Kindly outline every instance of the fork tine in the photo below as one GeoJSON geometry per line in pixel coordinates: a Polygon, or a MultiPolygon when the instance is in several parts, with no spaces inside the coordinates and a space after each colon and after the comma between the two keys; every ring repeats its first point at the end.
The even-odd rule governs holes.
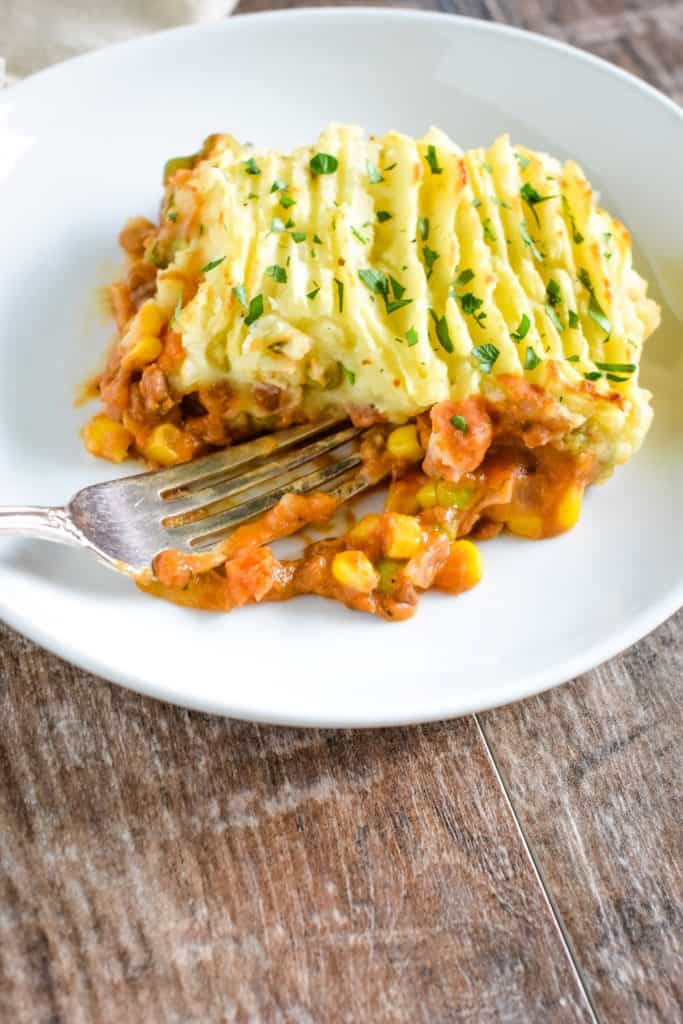
{"type": "Polygon", "coordinates": [[[189,462],[163,470],[154,471],[154,485],[159,494],[165,495],[167,492],[197,484],[219,474],[223,475],[228,471],[258,459],[273,455],[278,451],[321,434],[344,421],[341,417],[331,417],[316,423],[310,423],[285,429],[220,451],[189,462]]]}
{"type": "Polygon", "coordinates": [[[281,455],[240,474],[230,475],[225,479],[220,477],[182,497],[171,497],[167,499],[170,514],[161,523],[168,528],[184,525],[188,516],[192,514],[192,521],[216,514],[221,511],[227,500],[268,480],[273,484],[286,473],[338,448],[357,437],[361,432],[360,428],[348,427],[302,447],[289,448],[281,455]]]}
{"type": "Polygon", "coordinates": [[[199,522],[168,531],[169,546],[177,546],[179,542],[195,550],[214,544],[224,533],[257,516],[275,506],[281,498],[288,494],[304,494],[324,489],[327,484],[360,465],[362,460],[359,453],[355,452],[323,468],[307,474],[291,482],[241,504],[215,516],[210,516],[199,522]]]}

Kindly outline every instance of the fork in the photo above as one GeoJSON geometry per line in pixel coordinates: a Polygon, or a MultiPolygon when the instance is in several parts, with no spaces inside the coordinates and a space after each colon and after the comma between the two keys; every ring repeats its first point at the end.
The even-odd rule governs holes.
{"type": "Polygon", "coordinates": [[[169,547],[193,554],[210,548],[229,531],[275,506],[286,493],[301,494],[324,490],[342,503],[371,486],[361,472],[360,442],[363,431],[336,417],[316,423],[293,427],[231,447],[175,467],[133,475],[83,488],[64,507],[0,507],[0,534],[9,533],[43,539],[88,549],[112,569],[135,574],[149,568],[156,554],[169,547]]]}

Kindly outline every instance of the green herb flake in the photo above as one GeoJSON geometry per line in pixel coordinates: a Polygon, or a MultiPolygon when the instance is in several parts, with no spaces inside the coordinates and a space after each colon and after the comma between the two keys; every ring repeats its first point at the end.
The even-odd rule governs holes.
{"type": "Polygon", "coordinates": [[[512,208],[508,203],[502,200],[497,196],[493,194],[492,200],[496,206],[504,209],[511,210],[512,208]]]}
{"type": "Polygon", "coordinates": [[[356,375],[353,371],[346,367],[342,365],[342,369],[344,376],[347,380],[350,385],[354,385],[356,379],[356,375]]]}
{"type": "Polygon", "coordinates": [[[252,175],[261,175],[261,170],[257,165],[254,158],[250,157],[244,164],[245,170],[247,174],[252,175]]]}
{"type": "Polygon", "coordinates": [[[287,272],[284,267],[277,265],[271,265],[266,269],[265,273],[278,283],[287,283],[287,272]]]}
{"type": "Polygon", "coordinates": [[[307,298],[310,300],[314,300],[317,296],[320,290],[320,286],[315,280],[314,283],[315,287],[311,291],[307,293],[307,298]]]}
{"type": "Polygon", "coordinates": [[[287,184],[279,179],[274,180],[270,190],[271,194],[278,191],[285,191],[287,188],[287,184]]]}
{"type": "Polygon", "coordinates": [[[247,309],[248,304],[245,290],[244,285],[241,284],[232,288],[232,292],[238,300],[241,306],[245,309],[247,309]]]}
{"type": "Polygon", "coordinates": [[[496,242],[497,240],[495,233],[493,231],[490,218],[487,217],[483,222],[483,231],[485,239],[491,242],[496,242]]]}
{"type": "Polygon", "coordinates": [[[560,287],[557,281],[551,278],[546,289],[547,300],[550,305],[554,307],[562,303],[562,297],[560,287]]]}
{"type": "Polygon", "coordinates": [[[338,161],[336,157],[330,154],[319,152],[311,159],[309,164],[311,172],[316,176],[325,175],[333,173],[338,169],[338,161]]]}
{"type": "Polygon", "coordinates": [[[450,335],[445,314],[439,318],[434,310],[430,309],[429,311],[435,325],[435,330],[437,338],[442,348],[449,354],[453,353],[454,347],[450,335]]]}
{"type": "Polygon", "coordinates": [[[281,196],[279,203],[280,206],[285,209],[289,209],[291,206],[295,205],[296,201],[286,194],[281,196]]]}
{"type": "Polygon", "coordinates": [[[514,154],[516,161],[517,159],[518,164],[521,169],[526,169],[529,165],[530,162],[528,158],[515,150],[514,154]]]}
{"type": "Polygon", "coordinates": [[[529,183],[525,183],[520,189],[520,194],[523,200],[530,208],[538,225],[540,222],[535,207],[540,204],[557,197],[555,194],[543,196],[537,190],[534,186],[529,183]]]}
{"type": "Polygon", "coordinates": [[[423,247],[423,256],[427,272],[428,280],[431,276],[435,262],[440,258],[440,254],[426,246],[423,247]]]}
{"type": "Polygon", "coordinates": [[[340,315],[343,311],[344,297],[344,285],[342,281],[337,278],[334,278],[335,285],[337,290],[338,307],[340,315]]]}
{"type": "Polygon", "coordinates": [[[393,294],[395,299],[402,299],[405,292],[405,287],[400,284],[394,277],[390,275],[389,280],[393,294]]]}
{"type": "Polygon", "coordinates": [[[173,323],[177,323],[179,317],[183,307],[183,298],[182,293],[178,299],[176,304],[172,318],[173,323]]]}
{"type": "Polygon", "coordinates": [[[172,211],[167,214],[167,219],[170,221],[175,223],[177,221],[178,215],[177,211],[172,211]]]}
{"type": "Polygon", "coordinates": [[[579,362],[580,358],[579,354],[574,354],[572,355],[567,357],[567,361],[572,362],[579,362]]]}
{"type": "Polygon", "coordinates": [[[568,310],[568,318],[569,328],[576,329],[580,327],[580,320],[577,313],[573,310],[568,310]]]}
{"type": "Polygon", "coordinates": [[[474,272],[470,269],[466,268],[458,274],[454,282],[454,287],[460,287],[464,286],[470,282],[475,276],[474,272]]]}
{"type": "Polygon", "coordinates": [[[611,333],[611,324],[594,295],[591,293],[588,312],[590,317],[605,331],[608,338],[611,333]]]}
{"type": "Polygon", "coordinates": [[[476,199],[473,199],[471,204],[473,208],[477,209],[478,208],[482,205],[482,200],[478,198],[474,198],[476,199]]]}
{"type": "Polygon", "coordinates": [[[261,294],[254,297],[249,304],[247,315],[245,319],[245,324],[249,326],[259,319],[263,313],[264,305],[263,297],[261,294]]]}
{"type": "Polygon", "coordinates": [[[376,294],[386,295],[388,288],[387,280],[385,274],[372,268],[366,268],[358,271],[358,276],[368,289],[376,294]]]}
{"type": "Polygon", "coordinates": [[[531,321],[528,315],[524,313],[521,318],[520,322],[515,332],[511,332],[511,337],[516,341],[522,341],[526,336],[531,326],[531,321]]]}
{"type": "Polygon", "coordinates": [[[621,373],[630,374],[636,371],[637,367],[635,364],[623,363],[610,363],[596,362],[596,366],[602,371],[610,373],[621,373]]]}
{"type": "Polygon", "coordinates": [[[547,304],[544,307],[546,314],[557,331],[560,333],[564,332],[564,327],[558,315],[551,305],[547,304]]]}
{"type": "Polygon", "coordinates": [[[524,242],[530,249],[533,255],[539,262],[543,262],[544,258],[529,234],[526,222],[524,219],[520,224],[520,234],[524,242]]]}
{"type": "Polygon", "coordinates": [[[468,434],[469,428],[467,422],[463,416],[458,414],[456,414],[450,418],[450,422],[454,428],[458,430],[464,434],[468,434]]]}
{"type": "Polygon", "coordinates": [[[366,160],[366,168],[368,179],[371,185],[380,183],[385,180],[378,169],[370,160],[366,160]]]}
{"type": "Polygon", "coordinates": [[[384,168],[384,171],[387,172],[391,171],[397,166],[397,162],[395,162],[390,165],[384,168]]]}
{"type": "Polygon", "coordinates": [[[425,217],[421,217],[418,221],[418,228],[419,234],[422,240],[425,241],[428,239],[430,230],[430,223],[429,218],[425,217]]]}
{"type": "Polygon", "coordinates": [[[563,210],[566,217],[569,221],[573,240],[576,245],[582,244],[584,240],[584,236],[578,231],[573,213],[569,204],[565,196],[563,194],[561,198],[563,210]]]}
{"type": "Polygon", "coordinates": [[[322,245],[322,240],[317,234],[313,234],[313,241],[315,244],[322,245]]]}
{"type": "Polygon", "coordinates": [[[218,266],[223,262],[226,257],[222,255],[222,257],[216,259],[208,262],[203,268],[202,266],[201,273],[205,274],[212,270],[218,266]]]}
{"type": "Polygon", "coordinates": [[[595,381],[601,378],[603,374],[598,371],[592,371],[584,374],[584,378],[589,381],[595,381]]]}
{"type": "Polygon", "coordinates": [[[306,240],[307,236],[305,232],[295,231],[290,232],[291,237],[295,243],[300,243],[306,240]]]}
{"type": "Polygon", "coordinates": [[[436,175],[442,173],[442,169],[438,161],[438,153],[436,147],[433,145],[428,145],[425,159],[429,166],[432,173],[436,175]]]}
{"type": "Polygon", "coordinates": [[[359,231],[355,228],[351,226],[351,232],[356,239],[362,244],[368,244],[368,239],[361,235],[359,231]]]}
{"type": "Polygon", "coordinates": [[[527,346],[524,361],[524,370],[533,370],[541,363],[541,358],[539,357],[531,346],[527,346]]]}
{"type": "Polygon", "coordinates": [[[472,348],[472,354],[481,373],[491,374],[494,365],[497,360],[500,353],[497,347],[492,343],[486,343],[472,348]]]}
{"type": "Polygon", "coordinates": [[[376,215],[378,223],[383,223],[391,219],[392,219],[393,215],[389,212],[384,210],[379,210],[376,215]]]}
{"type": "Polygon", "coordinates": [[[411,326],[406,333],[406,340],[408,347],[412,347],[418,344],[419,338],[418,334],[415,328],[411,326]]]}

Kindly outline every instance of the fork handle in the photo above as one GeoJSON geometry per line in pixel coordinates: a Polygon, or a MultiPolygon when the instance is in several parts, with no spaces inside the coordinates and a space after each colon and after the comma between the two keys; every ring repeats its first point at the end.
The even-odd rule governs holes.
{"type": "Polygon", "coordinates": [[[8,506],[0,508],[0,534],[6,533],[42,539],[74,546],[82,546],[83,539],[68,513],[67,509],[63,507],[8,506]]]}

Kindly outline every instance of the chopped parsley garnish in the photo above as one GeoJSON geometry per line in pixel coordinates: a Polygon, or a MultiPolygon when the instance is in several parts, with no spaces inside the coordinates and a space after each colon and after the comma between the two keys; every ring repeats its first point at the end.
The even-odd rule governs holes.
{"type": "Polygon", "coordinates": [[[285,225],[283,221],[278,217],[273,217],[271,220],[271,224],[270,228],[271,232],[281,232],[285,230],[285,225]]]}
{"type": "Polygon", "coordinates": [[[384,168],[384,172],[388,172],[392,170],[397,166],[397,162],[395,162],[390,165],[384,168]]]}
{"type": "Polygon", "coordinates": [[[321,245],[322,243],[322,239],[316,234],[314,234],[313,238],[313,242],[316,244],[321,245]]]}
{"type": "Polygon", "coordinates": [[[612,234],[613,233],[607,232],[602,234],[603,239],[606,246],[608,246],[611,244],[612,234]]]}
{"type": "Polygon", "coordinates": [[[428,239],[430,230],[430,223],[429,218],[425,217],[421,217],[418,221],[418,230],[421,238],[424,242],[428,239]]]}
{"type": "Polygon", "coordinates": [[[433,145],[428,145],[427,149],[427,153],[425,158],[431,170],[432,174],[442,174],[442,169],[439,164],[438,159],[438,153],[436,147],[433,145]]]}
{"type": "Polygon", "coordinates": [[[575,219],[566,197],[562,194],[562,204],[565,215],[569,220],[574,244],[578,245],[584,242],[584,236],[577,230],[575,219]]]}
{"type": "Polygon", "coordinates": [[[377,211],[377,220],[379,223],[383,223],[391,219],[392,219],[393,215],[389,212],[384,210],[377,211]]]}
{"type": "Polygon", "coordinates": [[[483,328],[487,313],[479,311],[484,301],[470,292],[469,292],[460,297],[460,301],[462,310],[465,314],[472,315],[479,327],[483,328]]]}
{"type": "Polygon", "coordinates": [[[426,246],[423,247],[423,255],[427,272],[427,278],[432,277],[431,276],[435,262],[440,258],[440,254],[426,246]]]}
{"type": "MultiPolygon", "coordinates": [[[[253,192],[250,192],[247,197],[247,200],[251,200],[256,199],[258,198],[258,194],[253,192]]],[[[204,233],[202,232],[200,231],[200,233],[204,233]]]]}
{"type": "Polygon", "coordinates": [[[180,295],[177,301],[174,311],[172,319],[174,323],[176,323],[182,310],[183,306],[183,297],[184,296],[180,295]]]}
{"type": "Polygon", "coordinates": [[[338,167],[338,161],[336,157],[330,154],[319,152],[311,159],[309,165],[312,172],[316,176],[334,173],[338,167]]]}
{"type": "Polygon", "coordinates": [[[393,294],[395,299],[400,300],[403,296],[405,292],[405,287],[400,284],[394,277],[390,275],[389,280],[393,294]]]}
{"type": "Polygon", "coordinates": [[[252,157],[246,161],[244,165],[246,173],[250,175],[261,175],[261,170],[257,165],[254,158],[252,157]]]}
{"type": "Polygon", "coordinates": [[[353,371],[346,367],[342,365],[342,370],[345,377],[350,385],[354,384],[356,379],[356,375],[353,371]]]}
{"type": "Polygon", "coordinates": [[[608,363],[596,362],[596,366],[601,370],[610,373],[623,373],[630,374],[634,372],[637,368],[635,364],[621,363],[608,363]]]}
{"type": "Polygon", "coordinates": [[[603,374],[598,371],[594,371],[584,374],[585,379],[589,381],[595,381],[601,378],[603,374]]]}
{"type": "Polygon", "coordinates": [[[458,414],[456,414],[450,418],[450,422],[454,428],[460,431],[464,434],[468,433],[469,428],[467,422],[463,416],[458,414]]]}
{"type": "Polygon", "coordinates": [[[575,329],[580,327],[580,321],[578,315],[575,310],[568,310],[568,317],[569,327],[575,329]]]}
{"type": "Polygon", "coordinates": [[[244,285],[241,284],[232,288],[232,292],[236,297],[243,308],[247,308],[248,304],[245,290],[244,285]]]}
{"type": "Polygon", "coordinates": [[[498,348],[492,343],[486,343],[472,348],[472,355],[477,363],[479,370],[483,373],[490,374],[494,365],[497,360],[500,353],[498,348]]]}
{"type": "Polygon", "coordinates": [[[385,275],[381,271],[377,271],[371,268],[358,270],[358,276],[368,289],[377,294],[385,295],[387,292],[387,283],[385,275]]]}
{"type": "Polygon", "coordinates": [[[580,358],[579,354],[574,354],[572,355],[567,357],[567,361],[574,362],[579,362],[580,358]]]}
{"type": "Polygon", "coordinates": [[[284,225],[285,229],[290,229],[295,227],[295,223],[291,217],[292,216],[290,216],[284,225]]]}
{"type": "Polygon", "coordinates": [[[368,239],[361,235],[359,231],[355,228],[351,226],[351,232],[357,240],[363,244],[367,244],[368,239]]]}
{"type": "Polygon", "coordinates": [[[629,379],[627,377],[623,377],[610,373],[606,373],[607,380],[617,382],[625,382],[629,379]]]}
{"type": "Polygon", "coordinates": [[[437,338],[442,348],[449,354],[453,353],[454,349],[450,335],[446,316],[444,315],[439,318],[434,310],[430,308],[429,311],[435,325],[435,330],[437,338]]]}
{"type": "Polygon", "coordinates": [[[314,281],[315,286],[311,291],[307,293],[307,298],[311,300],[316,298],[320,290],[320,285],[314,281]]]}
{"type": "Polygon", "coordinates": [[[271,265],[266,269],[265,273],[278,283],[287,283],[287,272],[284,267],[277,265],[271,265]]]}
{"type": "Polygon", "coordinates": [[[506,210],[511,210],[512,208],[508,203],[502,200],[497,196],[493,194],[492,199],[493,203],[501,208],[508,209],[506,210]]]}
{"type": "Polygon", "coordinates": [[[337,291],[339,313],[343,313],[344,293],[344,285],[342,281],[335,277],[334,280],[337,291]]]}
{"type": "Polygon", "coordinates": [[[582,268],[579,273],[579,278],[581,282],[590,294],[590,299],[588,312],[590,317],[606,332],[608,338],[612,332],[611,324],[595,296],[594,290],[590,276],[586,269],[582,268]]]}
{"type": "Polygon", "coordinates": [[[547,315],[551,322],[558,332],[562,333],[564,330],[564,326],[556,312],[550,304],[546,304],[544,308],[547,315]]]}
{"type": "Polygon", "coordinates": [[[533,370],[541,363],[541,358],[539,357],[531,346],[527,346],[524,361],[524,370],[533,370]]]}
{"type": "Polygon", "coordinates": [[[535,207],[544,202],[557,197],[555,194],[543,196],[537,190],[534,186],[529,183],[525,183],[520,189],[520,194],[525,203],[529,206],[538,224],[540,223],[535,207]]]}
{"type": "Polygon", "coordinates": [[[306,233],[298,231],[293,231],[290,233],[292,238],[295,243],[300,243],[306,240],[306,233]]]}
{"type": "Polygon", "coordinates": [[[562,297],[560,287],[556,280],[551,278],[546,288],[547,302],[553,307],[562,303],[562,297]]]}
{"type": "Polygon", "coordinates": [[[541,262],[543,262],[544,258],[542,254],[537,247],[528,232],[526,221],[524,219],[520,224],[520,233],[523,241],[530,249],[534,257],[541,262]]]}
{"type": "Polygon", "coordinates": [[[518,164],[521,169],[526,169],[529,165],[529,159],[525,156],[515,150],[514,154],[516,161],[517,159],[518,164]]]}
{"type": "Polygon", "coordinates": [[[524,339],[528,333],[531,325],[531,321],[528,315],[525,312],[522,316],[516,331],[511,333],[511,337],[516,341],[520,341],[524,339]]]}
{"type": "Polygon", "coordinates": [[[216,259],[209,262],[201,269],[201,273],[207,273],[221,264],[224,260],[225,256],[216,259]]]}
{"type": "Polygon", "coordinates": [[[487,217],[483,222],[483,231],[485,239],[491,242],[496,242],[497,239],[495,234],[493,231],[490,218],[487,217]]]}
{"type": "Polygon", "coordinates": [[[296,201],[286,194],[282,195],[279,201],[279,205],[285,209],[287,209],[294,205],[295,205],[296,201]]]}
{"type": "Polygon", "coordinates": [[[167,219],[172,222],[176,222],[177,220],[178,215],[177,211],[172,211],[167,214],[167,219]]]}
{"type": "Polygon", "coordinates": [[[454,282],[455,287],[459,287],[463,286],[467,284],[474,278],[475,274],[471,269],[467,268],[460,272],[456,278],[454,282]]]}
{"type": "Polygon", "coordinates": [[[482,201],[478,198],[475,198],[472,202],[471,204],[473,208],[477,209],[478,208],[482,205],[482,201]]]}
{"type": "Polygon", "coordinates": [[[377,184],[385,180],[378,169],[370,160],[366,160],[366,169],[369,181],[372,184],[377,184]]]}
{"type": "Polygon", "coordinates": [[[250,301],[247,315],[245,318],[245,323],[248,327],[257,320],[263,313],[264,306],[263,297],[260,293],[250,301]]]}
{"type": "Polygon", "coordinates": [[[406,340],[408,347],[413,347],[418,343],[419,339],[418,334],[415,328],[411,326],[406,333],[406,340]]]}
{"type": "Polygon", "coordinates": [[[271,187],[270,192],[273,193],[279,191],[283,191],[287,189],[287,184],[281,180],[275,179],[271,187]]]}

